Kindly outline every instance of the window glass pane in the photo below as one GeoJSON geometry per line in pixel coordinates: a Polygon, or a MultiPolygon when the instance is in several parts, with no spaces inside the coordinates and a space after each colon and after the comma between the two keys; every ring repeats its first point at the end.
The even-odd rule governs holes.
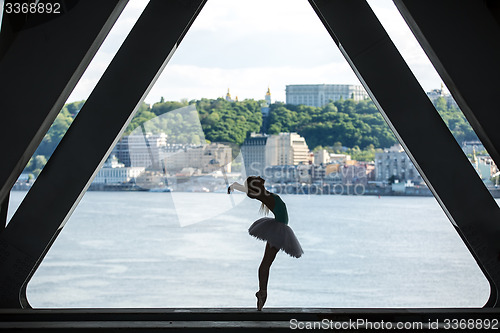
{"type": "Polygon", "coordinates": [[[265,243],[248,235],[247,229],[259,217],[260,203],[237,191],[230,195],[226,193],[227,185],[235,181],[243,183],[247,175],[262,175],[266,180],[267,190],[280,196],[288,209],[289,223],[306,253],[298,260],[279,252],[271,269],[266,307],[480,307],[489,299],[489,285],[453,227],[386,125],[308,3],[303,1],[251,1],[243,2],[210,0],[206,5],[127,129],[125,134],[60,234],[28,286],[28,297],[33,307],[254,307],[258,280],[257,273],[265,243]],[[321,100],[322,105],[307,105],[321,100]]]}

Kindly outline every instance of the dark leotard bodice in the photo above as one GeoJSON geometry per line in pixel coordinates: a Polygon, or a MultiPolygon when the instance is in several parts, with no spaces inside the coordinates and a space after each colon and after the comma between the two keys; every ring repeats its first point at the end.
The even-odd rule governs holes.
{"type": "Polygon", "coordinates": [[[286,224],[288,224],[288,215],[286,206],[282,199],[277,195],[273,193],[272,194],[275,201],[274,209],[272,211],[275,216],[275,219],[280,222],[286,224]]]}

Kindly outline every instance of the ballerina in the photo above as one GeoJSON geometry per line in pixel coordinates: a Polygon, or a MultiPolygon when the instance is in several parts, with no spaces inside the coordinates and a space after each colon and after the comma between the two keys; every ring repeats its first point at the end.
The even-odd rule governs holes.
{"type": "Polygon", "coordinates": [[[265,180],[260,177],[251,176],[247,178],[244,185],[242,185],[236,182],[228,187],[228,194],[235,190],[246,193],[249,198],[260,200],[261,202],[260,212],[267,215],[271,210],[275,216],[274,218],[266,217],[260,218],[251,225],[248,230],[249,234],[261,240],[266,241],[264,256],[258,270],[259,284],[259,289],[256,293],[257,301],[257,310],[261,311],[267,298],[267,289],[270,267],[274,260],[278,251],[281,250],[293,257],[299,258],[304,253],[300,244],[293,231],[288,225],[288,215],[285,203],[279,196],[266,190],[264,186],[265,180]]]}

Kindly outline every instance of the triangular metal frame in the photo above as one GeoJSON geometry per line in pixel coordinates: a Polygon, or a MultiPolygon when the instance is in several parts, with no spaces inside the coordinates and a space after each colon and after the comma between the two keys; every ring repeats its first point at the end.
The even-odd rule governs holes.
{"type": "MultiPolygon", "coordinates": [[[[173,53],[204,4],[204,0],[151,1],[118,52],[41,174],[7,227],[0,234],[0,307],[29,307],[25,295],[25,286],[76,206],[109,152],[173,53]],[[87,156],[82,164],[81,154],[87,156]],[[68,170],[67,165],[72,165],[74,169],[68,170]],[[145,53],[144,45],[149,45],[145,53]]],[[[490,282],[491,295],[486,307],[498,307],[498,289],[500,278],[498,256],[500,252],[500,210],[482,183],[370,8],[364,0],[347,1],[309,0],[312,6],[416,166],[490,282]]],[[[12,148],[18,153],[24,154],[22,159],[13,160],[13,167],[0,173],[2,189],[10,189],[12,178],[33,151],[33,144],[12,148]]],[[[57,103],[47,104],[44,109],[51,110],[50,115],[39,122],[45,124],[28,137],[38,142],[49,127],[46,123],[62,105],[61,97],[57,103]]],[[[0,73],[5,70],[7,58],[14,49],[7,49],[0,63],[0,73]]],[[[3,190],[1,199],[4,203],[8,190],[3,190]]],[[[0,82],[3,90],[7,83],[4,77],[0,82]]]]}

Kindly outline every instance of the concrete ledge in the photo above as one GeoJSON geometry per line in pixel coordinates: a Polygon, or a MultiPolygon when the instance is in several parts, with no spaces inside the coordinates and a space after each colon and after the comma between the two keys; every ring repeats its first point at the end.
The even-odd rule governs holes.
{"type": "MultiPolygon", "coordinates": [[[[317,329],[337,326],[351,332],[358,330],[366,332],[382,330],[380,325],[392,325],[392,330],[397,330],[397,323],[420,325],[419,331],[436,332],[437,326],[430,329],[429,324],[439,325],[440,330],[451,329],[443,326],[448,322],[451,326],[454,323],[485,323],[488,319],[492,326],[497,319],[496,327],[500,330],[500,309],[493,308],[399,309],[368,309],[292,308],[266,308],[261,312],[248,308],[233,308],[131,309],[106,309],[31,309],[27,310],[5,309],[0,310],[0,330],[7,331],[13,330],[39,332],[69,331],[144,332],[163,330],[170,330],[190,332],[200,332],[243,329],[249,332],[278,331],[290,330],[293,326],[298,330],[306,329],[308,325],[318,324],[317,329]],[[299,321],[302,329],[297,328],[299,321]]],[[[409,328],[400,328],[407,331],[409,328]]]]}

